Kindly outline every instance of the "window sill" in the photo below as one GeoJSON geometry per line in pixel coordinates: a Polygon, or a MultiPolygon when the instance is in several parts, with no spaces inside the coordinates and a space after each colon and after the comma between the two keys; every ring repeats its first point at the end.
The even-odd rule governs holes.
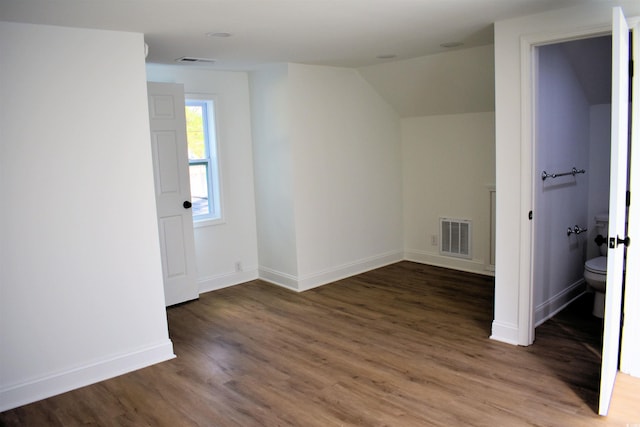
{"type": "Polygon", "coordinates": [[[200,228],[218,225],[224,224],[225,222],[223,218],[218,218],[220,219],[209,219],[194,221],[193,224],[194,228],[200,228]]]}

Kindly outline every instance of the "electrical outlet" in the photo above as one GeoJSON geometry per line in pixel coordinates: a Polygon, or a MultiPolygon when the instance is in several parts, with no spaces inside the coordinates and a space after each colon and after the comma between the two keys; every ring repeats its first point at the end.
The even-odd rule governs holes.
{"type": "Polygon", "coordinates": [[[437,246],[438,244],[438,236],[436,235],[431,235],[431,245],[433,246],[437,246]]]}
{"type": "Polygon", "coordinates": [[[242,262],[241,261],[237,261],[235,264],[235,271],[238,272],[242,272],[243,270],[242,262]]]}

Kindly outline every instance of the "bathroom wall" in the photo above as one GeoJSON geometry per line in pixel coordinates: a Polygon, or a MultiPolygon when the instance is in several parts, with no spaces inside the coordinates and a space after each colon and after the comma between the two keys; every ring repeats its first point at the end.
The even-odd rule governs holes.
{"type": "Polygon", "coordinates": [[[588,174],[589,189],[588,208],[588,243],[586,253],[586,260],[600,255],[599,249],[594,241],[598,233],[595,227],[595,215],[608,212],[609,197],[611,140],[611,104],[600,104],[590,106],[590,131],[589,136],[590,144],[588,174]]]}
{"type": "Polygon", "coordinates": [[[567,235],[567,228],[578,225],[582,228],[589,227],[588,214],[590,134],[590,108],[588,100],[561,45],[555,44],[538,48],[538,93],[534,178],[534,249],[533,259],[535,324],[539,324],[553,315],[584,290],[583,269],[588,241],[588,233],[567,235]],[[542,172],[559,173],[570,171],[574,167],[587,170],[587,174],[580,174],[542,180],[540,176],[542,172]]]}

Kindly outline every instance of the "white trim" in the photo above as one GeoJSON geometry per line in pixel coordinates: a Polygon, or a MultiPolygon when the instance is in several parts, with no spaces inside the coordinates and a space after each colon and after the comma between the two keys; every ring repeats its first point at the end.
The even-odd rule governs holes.
{"type": "Polygon", "coordinates": [[[395,251],[363,259],[300,277],[298,283],[298,287],[300,291],[308,290],[329,283],[359,274],[368,271],[398,262],[403,260],[402,251],[395,251]]]}
{"type": "Polygon", "coordinates": [[[486,185],[489,195],[489,220],[489,253],[485,268],[487,270],[495,273],[495,261],[496,239],[496,222],[497,200],[497,193],[495,183],[490,185],[486,185]]]}
{"type": "Polygon", "coordinates": [[[494,320],[492,323],[492,333],[490,339],[501,342],[514,345],[518,345],[518,325],[514,324],[507,323],[494,320]]]}
{"type": "MultiPolygon", "coordinates": [[[[194,227],[196,228],[222,224],[226,224],[225,211],[225,207],[223,169],[220,135],[219,125],[221,121],[220,117],[219,98],[218,94],[198,92],[185,92],[184,96],[185,100],[185,106],[187,100],[194,100],[210,102],[212,106],[208,111],[208,117],[209,127],[214,126],[213,134],[209,128],[209,137],[213,136],[215,140],[213,145],[215,149],[215,161],[209,155],[209,164],[213,165],[215,162],[216,176],[213,171],[209,169],[210,174],[208,179],[211,186],[210,191],[211,196],[215,199],[215,190],[217,190],[217,194],[219,213],[219,217],[206,217],[198,220],[194,220],[194,227]],[[217,188],[212,187],[217,183],[217,188]]],[[[209,151],[211,151],[211,142],[209,138],[209,151]]]]}
{"type": "Polygon", "coordinates": [[[531,345],[535,338],[535,329],[533,299],[533,282],[532,255],[535,242],[535,211],[533,221],[528,221],[528,211],[533,209],[535,205],[533,188],[535,184],[533,173],[535,141],[534,129],[535,95],[535,77],[533,72],[535,47],[577,39],[594,37],[612,32],[611,27],[606,25],[597,25],[569,31],[550,31],[532,35],[522,36],[520,41],[521,91],[521,156],[520,167],[521,193],[520,204],[521,210],[520,241],[518,321],[518,338],[517,343],[521,345],[531,345]]]}
{"type": "Polygon", "coordinates": [[[226,273],[213,276],[204,277],[197,280],[200,294],[233,286],[257,279],[259,276],[257,268],[251,268],[243,271],[226,273]]]}
{"type": "Polygon", "coordinates": [[[270,283],[276,285],[280,286],[293,291],[299,292],[298,285],[298,281],[297,276],[295,276],[275,270],[264,267],[259,267],[258,271],[259,279],[270,283]]]}
{"type": "Polygon", "coordinates": [[[534,220],[530,220],[528,214],[534,208],[533,189],[534,184],[532,171],[535,158],[533,140],[535,103],[534,95],[535,91],[535,80],[533,70],[535,63],[533,44],[525,38],[521,38],[520,44],[521,66],[521,113],[520,188],[520,259],[519,280],[520,286],[518,308],[518,345],[531,345],[535,338],[535,331],[533,326],[533,268],[534,220]]]}
{"type": "Polygon", "coordinates": [[[581,296],[585,294],[586,288],[584,279],[580,279],[568,287],[564,289],[559,293],[553,296],[546,301],[535,307],[535,327],[539,326],[547,320],[553,317],[581,296]]]}
{"type": "Polygon", "coordinates": [[[264,267],[259,267],[259,278],[265,281],[297,292],[301,292],[375,269],[383,267],[403,260],[401,251],[394,251],[387,253],[367,258],[303,276],[296,276],[280,272],[264,267]]]}
{"type": "Polygon", "coordinates": [[[225,225],[227,221],[223,218],[218,218],[220,219],[203,219],[195,221],[195,219],[193,223],[194,228],[198,228],[214,226],[219,225],[225,225]]]}
{"type": "Polygon", "coordinates": [[[440,267],[467,272],[491,276],[495,276],[495,271],[488,268],[489,267],[484,261],[475,259],[471,260],[443,256],[437,253],[422,251],[413,249],[404,251],[404,260],[440,267]]]}
{"type": "Polygon", "coordinates": [[[162,342],[124,354],[113,356],[99,361],[9,386],[0,390],[0,412],[53,396],[108,379],[161,362],[175,358],[172,342],[167,340],[162,342]]]}

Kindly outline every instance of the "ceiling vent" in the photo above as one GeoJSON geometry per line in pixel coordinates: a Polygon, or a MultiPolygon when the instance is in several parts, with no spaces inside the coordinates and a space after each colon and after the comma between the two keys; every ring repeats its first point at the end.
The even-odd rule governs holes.
{"type": "Polygon", "coordinates": [[[206,58],[190,57],[186,56],[176,59],[175,61],[179,63],[206,63],[211,64],[216,62],[215,59],[206,58]]]}

